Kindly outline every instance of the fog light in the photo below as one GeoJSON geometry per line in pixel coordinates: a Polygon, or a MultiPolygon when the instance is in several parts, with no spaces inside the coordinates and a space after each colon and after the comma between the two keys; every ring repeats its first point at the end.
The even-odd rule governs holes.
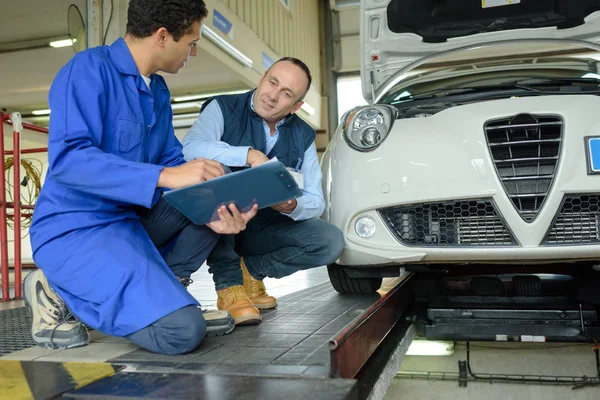
{"type": "Polygon", "coordinates": [[[376,227],[375,222],[372,218],[368,217],[361,217],[355,224],[355,230],[358,235],[363,238],[369,238],[373,236],[376,231],[376,227]]]}

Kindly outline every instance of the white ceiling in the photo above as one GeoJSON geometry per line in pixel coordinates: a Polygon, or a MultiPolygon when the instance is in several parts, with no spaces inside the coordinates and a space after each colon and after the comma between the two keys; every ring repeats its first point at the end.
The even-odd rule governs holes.
{"type": "Polygon", "coordinates": [[[2,17],[0,25],[0,42],[11,42],[47,37],[67,35],[67,11],[70,4],[77,4],[83,15],[85,1],[81,0],[24,0],[14,1],[3,0],[1,8],[2,10],[2,17]]]}
{"type": "MultiPolygon", "coordinates": [[[[48,47],[0,54],[0,108],[24,112],[47,107],[47,97],[49,88],[57,72],[74,54],[74,50],[69,47],[56,49],[48,47]]],[[[44,38],[68,36],[67,11],[70,4],[78,5],[83,15],[85,2],[81,0],[19,0],[18,5],[15,0],[11,6],[2,5],[2,18],[0,24],[0,45],[8,43],[44,38]]],[[[247,87],[239,75],[222,62],[206,52],[200,49],[198,56],[192,60],[178,74],[165,76],[172,94],[177,95],[191,93],[212,92],[216,90],[247,87]]]]}

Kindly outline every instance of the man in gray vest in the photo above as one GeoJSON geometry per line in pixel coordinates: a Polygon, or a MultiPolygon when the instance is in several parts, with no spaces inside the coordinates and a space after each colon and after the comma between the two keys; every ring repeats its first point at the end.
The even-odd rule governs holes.
{"type": "Polygon", "coordinates": [[[262,320],[258,309],[276,308],[277,300],[267,294],[263,282],[264,277],[281,278],[302,270],[333,263],[340,255],[344,247],[343,235],[337,227],[319,219],[325,206],[321,185],[321,175],[315,143],[315,130],[295,115],[311,85],[311,74],[306,64],[296,58],[286,57],[277,61],[261,76],[256,89],[243,94],[218,96],[207,100],[203,105],[200,116],[183,140],[183,152],[186,160],[201,158],[216,160],[229,167],[255,167],[275,157],[287,167],[294,169],[303,175],[303,194],[300,198],[262,210],[249,222],[245,231],[235,235],[222,235],[208,259],[209,270],[212,274],[218,295],[217,309],[230,311],[237,325],[258,323],[262,320]]]}

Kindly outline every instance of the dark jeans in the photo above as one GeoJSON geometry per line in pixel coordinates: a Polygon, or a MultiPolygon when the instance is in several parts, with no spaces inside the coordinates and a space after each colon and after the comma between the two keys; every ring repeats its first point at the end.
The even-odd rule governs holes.
{"type": "Polygon", "coordinates": [[[217,290],[221,290],[231,286],[242,285],[243,281],[240,266],[240,257],[243,257],[249,272],[255,279],[264,279],[265,277],[280,278],[290,275],[298,271],[333,263],[340,255],[344,247],[343,235],[338,228],[320,219],[311,219],[297,222],[269,208],[260,210],[248,224],[246,230],[236,235],[222,235],[207,261],[217,290]]]}
{"type": "Polygon", "coordinates": [[[167,264],[177,277],[190,277],[192,273],[198,270],[207,258],[217,242],[219,235],[206,226],[198,226],[193,223],[161,197],[152,209],[142,209],[138,210],[141,222],[154,244],[162,254],[167,264]]]}
{"type": "Polygon", "coordinates": [[[189,305],[163,317],[149,326],[125,337],[125,338],[139,346],[155,353],[172,355],[177,354],[183,354],[192,351],[197,348],[205,336],[206,332],[206,323],[200,310],[195,305],[189,305]]]}

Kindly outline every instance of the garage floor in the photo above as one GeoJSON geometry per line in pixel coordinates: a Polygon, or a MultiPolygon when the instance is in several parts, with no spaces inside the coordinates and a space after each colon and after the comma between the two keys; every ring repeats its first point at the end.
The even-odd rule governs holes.
{"type": "MultiPolygon", "coordinates": [[[[554,343],[540,344],[471,342],[471,366],[473,373],[489,374],[564,376],[594,376],[596,367],[592,344],[558,344],[554,343]]],[[[566,386],[546,386],[526,384],[516,384],[468,382],[467,388],[459,387],[458,381],[433,381],[409,379],[405,374],[403,379],[395,378],[384,399],[528,399],[600,399],[600,387],[588,387],[576,390],[566,386]]],[[[145,353],[131,344],[94,333],[95,342],[88,347],[60,352],[33,347],[6,355],[1,359],[48,361],[96,361],[117,360],[121,357],[129,357],[127,364],[143,361],[130,358],[137,354],[145,353]]],[[[325,286],[329,287],[326,296],[338,297],[331,292],[325,267],[309,271],[305,271],[284,279],[267,281],[268,292],[279,297],[285,296],[296,307],[302,308],[302,297],[307,295],[306,302],[324,301],[310,296],[310,288],[324,290],[325,286]],[[303,292],[300,298],[289,297],[294,292],[303,292]]],[[[464,342],[456,342],[453,356],[440,357],[434,356],[406,356],[401,368],[404,373],[446,372],[456,375],[458,371],[458,362],[466,359],[466,346],[464,342]]],[[[194,277],[195,281],[190,291],[206,306],[214,306],[217,298],[209,275],[203,267],[194,277]]],[[[299,364],[308,364],[296,361],[277,366],[290,374],[297,372],[299,364]]],[[[21,306],[21,302],[0,303],[0,310],[21,306]]],[[[371,299],[364,304],[359,299],[349,299],[345,301],[358,301],[355,306],[362,309],[371,299]]],[[[304,361],[308,360],[310,354],[317,356],[316,345],[313,350],[304,354],[304,361]]],[[[173,367],[153,360],[154,367],[173,367]]],[[[323,343],[333,334],[333,330],[323,335],[323,343]]],[[[239,368],[243,365],[230,364],[221,368],[239,368]]],[[[316,365],[311,368],[320,373],[319,368],[325,370],[323,365],[316,365]]],[[[233,335],[225,340],[234,339],[233,335]]],[[[285,311],[283,306],[280,311],[285,311]]]]}
{"type": "MultiPolygon", "coordinates": [[[[560,376],[595,376],[596,365],[593,350],[593,344],[578,344],[544,343],[536,344],[516,343],[470,342],[470,365],[473,373],[488,374],[560,376]]],[[[406,377],[394,379],[385,397],[386,400],[397,399],[459,399],[463,400],[474,399],[496,399],[500,400],[517,399],[537,400],[538,399],[553,400],[574,399],[572,400],[600,399],[600,387],[587,387],[575,390],[568,386],[472,382],[468,382],[467,387],[459,387],[458,381],[437,381],[417,380],[406,377]]],[[[466,346],[464,342],[456,342],[454,354],[450,356],[406,356],[401,368],[404,373],[442,372],[459,373],[458,362],[466,359],[466,346]]]]}

